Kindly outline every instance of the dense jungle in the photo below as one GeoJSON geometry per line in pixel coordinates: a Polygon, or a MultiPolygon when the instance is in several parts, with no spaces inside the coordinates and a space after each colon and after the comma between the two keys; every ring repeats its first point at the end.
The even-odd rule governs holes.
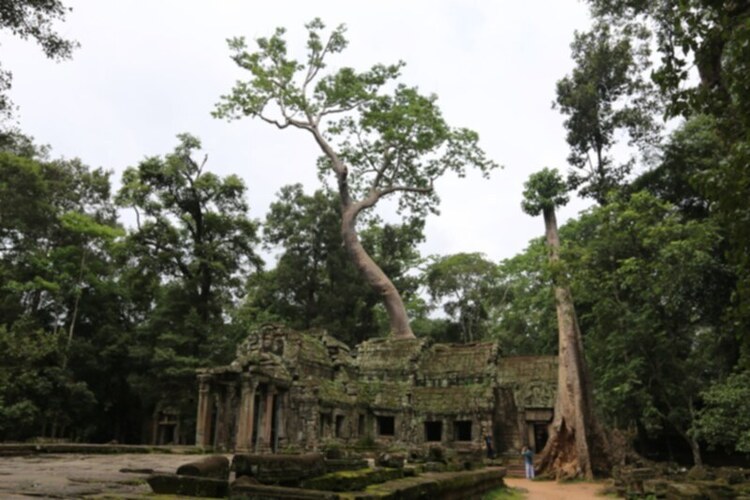
{"type": "MultiPolygon", "coordinates": [[[[288,56],[284,29],[255,43],[232,38],[227,53],[248,76],[223,97],[216,96],[215,118],[261,121],[281,134],[306,134],[322,155],[316,166],[323,181],[316,190],[299,184],[279,185],[273,202],[261,218],[241,176],[216,174],[198,136],[179,130],[160,155],[146,157],[117,176],[110,169],[55,156],[55,145],[37,141],[16,125],[11,90],[13,66],[0,72],[0,110],[4,116],[0,138],[0,441],[52,439],[99,443],[149,443],[152,418],[167,407],[184,418],[182,444],[194,440],[197,368],[231,363],[237,344],[262,323],[282,323],[298,330],[323,329],[350,346],[371,338],[392,335],[455,343],[497,341],[504,356],[558,354],[556,291],[563,280],[573,301],[588,374],[593,412],[599,425],[618,432],[644,457],[687,464],[746,463],[750,450],[750,7],[749,1],[588,0],[592,26],[569,41],[573,70],[546,84],[555,89],[554,109],[564,118],[563,134],[569,146],[568,165],[528,165],[528,189],[555,186],[549,206],[563,206],[570,196],[588,201],[588,208],[559,225],[559,247],[553,260],[541,219],[536,237],[517,255],[496,262],[480,252],[422,255],[426,219],[436,216],[439,199],[433,183],[450,171],[462,176],[469,169],[501,180],[503,158],[488,158],[475,131],[449,126],[433,96],[400,82],[401,63],[334,71],[325,63],[358,36],[315,19],[307,25],[307,56],[299,62],[288,56]],[[381,198],[400,196],[396,217],[384,216],[372,209],[381,198]]],[[[76,34],[61,29],[69,12],[63,1],[1,0],[0,30],[38,43],[45,55],[64,64],[78,53],[76,34]]],[[[463,213],[466,219],[481,218],[490,233],[503,233],[491,213],[463,213]]]]}

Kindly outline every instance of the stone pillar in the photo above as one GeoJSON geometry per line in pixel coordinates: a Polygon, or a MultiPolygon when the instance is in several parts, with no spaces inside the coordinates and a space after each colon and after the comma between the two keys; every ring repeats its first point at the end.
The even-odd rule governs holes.
{"type": "Polygon", "coordinates": [[[285,418],[286,420],[286,410],[288,398],[288,392],[281,393],[277,392],[276,403],[276,421],[274,425],[276,426],[276,443],[274,443],[274,447],[278,452],[279,448],[288,444],[285,418]]]}
{"type": "Polygon", "coordinates": [[[235,405],[237,397],[237,383],[233,381],[224,383],[223,416],[223,426],[221,435],[221,439],[219,443],[219,448],[223,450],[231,450],[233,445],[232,440],[235,436],[235,431],[236,411],[235,405]]]}
{"type": "Polygon", "coordinates": [[[276,392],[274,385],[269,384],[265,396],[265,400],[263,404],[263,411],[262,428],[260,429],[259,442],[259,452],[272,452],[272,446],[271,439],[273,424],[273,413],[274,405],[273,403],[276,392]]]}
{"type": "Polygon", "coordinates": [[[241,397],[237,427],[236,442],[236,449],[240,451],[247,451],[252,450],[253,446],[252,440],[253,432],[253,426],[255,414],[254,402],[257,382],[253,381],[248,373],[241,374],[241,397]]]}
{"type": "Polygon", "coordinates": [[[211,385],[211,375],[203,374],[198,376],[199,384],[199,393],[196,426],[196,437],[195,441],[197,446],[211,446],[212,435],[210,437],[212,408],[211,385]]]}
{"type": "Polygon", "coordinates": [[[225,416],[224,395],[219,390],[213,393],[214,404],[216,409],[215,436],[212,444],[215,449],[221,447],[223,443],[225,434],[225,416]]]}

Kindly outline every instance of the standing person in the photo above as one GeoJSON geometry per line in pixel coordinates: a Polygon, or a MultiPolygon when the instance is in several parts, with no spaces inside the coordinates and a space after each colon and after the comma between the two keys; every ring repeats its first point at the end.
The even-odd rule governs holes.
{"type": "Polygon", "coordinates": [[[487,457],[490,459],[494,459],[495,455],[492,442],[492,438],[489,434],[485,436],[485,441],[487,449],[487,457]]]}
{"type": "Polygon", "coordinates": [[[524,459],[525,469],[525,474],[527,479],[533,479],[534,477],[533,453],[531,449],[526,446],[524,446],[521,453],[524,459]]]}

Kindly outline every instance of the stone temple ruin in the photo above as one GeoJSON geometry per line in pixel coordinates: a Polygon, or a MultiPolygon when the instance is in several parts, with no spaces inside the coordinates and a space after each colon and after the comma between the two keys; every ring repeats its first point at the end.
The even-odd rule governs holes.
{"type": "Polygon", "coordinates": [[[310,451],[332,446],[378,445],[406,448],[437,445],[463,452],[482,453],[486,448],[485,437],[491,435],[496,452],[516,451],[525,444],[539,451],[547,439],[547,427],[552,418],[557,378],[557,358],[553,356],[537,357],[503,357],[496,343],[487,342],[468,344],[433,344],[423,339],[375,339],[364,342],[352,349],[324,332],[298,332],[276,325],[266,325],[246,339],[237,349],[237,359],[227,366],[198,370],[199,390],[196,444],[216,449],[258,453],[310,451]]]}

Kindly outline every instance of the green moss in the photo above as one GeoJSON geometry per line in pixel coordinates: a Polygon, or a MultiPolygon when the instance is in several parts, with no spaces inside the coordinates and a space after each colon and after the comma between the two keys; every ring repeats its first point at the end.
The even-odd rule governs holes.
{"type": "Polygon", "coordinates": [[[399,469],[390,469],[386,468],[372,469],[370,467],[356,470],[348,470],[331,473],[304,481],[302,485],[303,488],[328,491],[344,492],[345,491],[359,491],[364,489],[369,485],[389,481],[403,477],[403,471],[399,469]]]}
{"type": "Polygon", "coordinates": [[[472,412],[478,410],[491,410],[494,402],[493,390],[489,383],[463,386],[443,387],[416,387],[412,388],[413,400],[413,408],[418,412],[434,414],[454,414],[458,412],[472,412]]]}
{"type": "Polygon", "coordinates": [[[307,334],[299,334],[299,358],[305,361],[315,363],[326,366],[331,366],[331,363],[327,348],[323,342],[317,337],[307,334]]]}
{"type": "Polygon", "coordinates": [[[456,374],[462,377],[482,377],[490,374],[487,369],[494,367],[493,361],[498,357],[497,343],[481,343],[468,345],[455,345],[437,344],[422,356],[418,371],[425,377],[430,378],[443,375],[456,374]]]}
{"type": "Polygon", "coordinates": [[[499,488],[491,491],[482,496],[482,500],[521,500],[527,497],[525,496],[521,490],[513,488],[503,487],[505,488],[499,488]]]}
{"type": "Polygon", "coordinates": [[[352,405],[355,401],[354,397],[347,394],[344,384],[340,381],[336,380],[320,380],[318,387],[318,397],[324,402],[340,405],[342,404],[347,405],[352,405]]]}

